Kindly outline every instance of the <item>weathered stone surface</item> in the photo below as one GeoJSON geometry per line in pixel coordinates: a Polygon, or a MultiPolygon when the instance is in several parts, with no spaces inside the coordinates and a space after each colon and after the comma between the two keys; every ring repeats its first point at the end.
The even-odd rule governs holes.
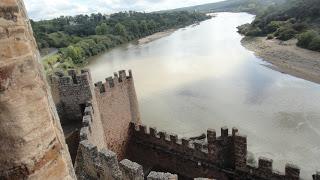
{"type": "Polygon", "coordinates": [[[143,180],[144,178],[143,170],[142,166],[138,164],[127,159],[125,159],[120,162],[120,168],[123,175],[124,180],[143,180]]]}
{"type": "Polygon", "coordinates": [[[129,123],[132,122],[140,123],[140,117],[138,103],[133,80],[132,73],[133,72],[129,71],[129,76],[125,75],[127,74],[123,70],[118,73],[115,73],[113,78],[111,77],[107,78],[105,83],[100,82],[96,84],[95,93],[101,115],[101,120],[106,139],[107,147],[118,155],[119,160],[125,159],[125,155],[129,138],[129,123]]]}
{"type": "Polygon", "coordinates": [[[0,179],[10,179],[14,178],[19,179],[54,179],[75,179],[75,175],[72,166],[68,150],[66,146],[60,123],[52,99],[48,86],[45,79],[41,64],[39,62],[39,55],[22,0],[1,0],[0,5],[0,130],[0,179]]]}
{"type": "Polygon", "coordinates": [[[151,172],[150,172],[147,178],[147,180],[178,180],[178,176],[174,174],[169,173],[157,172],[153,171],[151,172]]]}

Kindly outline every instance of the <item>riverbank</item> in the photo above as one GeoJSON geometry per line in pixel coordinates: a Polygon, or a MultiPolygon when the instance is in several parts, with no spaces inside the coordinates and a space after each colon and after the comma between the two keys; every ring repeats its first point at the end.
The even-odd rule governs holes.
{"type": "Polygon", "coordinates": [[[164,37],[168,36],[177,30],[178,29],[170,29],[168,30],[167,30],[159,32],[156,33],[140,39],[138,40],[139,44],[145,44],[156,40],[164,37]]]}
{"type": "Polygon", "coordinates": [[[284,73],[292,75],[306,80],[314,82],[320,84],[320,53],[318,52],[308,50],[297,47],[296,44],[297,40],[281,41],[275,39],[267,40],[266,37],[246,37],[241,40],[243,46],[250,50],[255,52],[255,55],[259,56],[265,60],[273,65],[265,65],[270,68],[278,71],[284,73]]]}

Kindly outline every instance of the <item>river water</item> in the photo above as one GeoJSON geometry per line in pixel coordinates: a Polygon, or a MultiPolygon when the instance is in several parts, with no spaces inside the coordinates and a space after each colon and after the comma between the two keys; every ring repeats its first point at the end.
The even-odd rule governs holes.
{"type": "Polygon", "coordinates": [[[274,71],[264,66],[266,63],[244,48],[240,42],[242,37],[235,31],[238,25],[251,22],[255,16],[244,13],[220,13],[214,18],[203,22],[196,26],[190,26],[176,31],[170,35],[146,44],[141,44],[134,42],[120,47],[93,58],[88,66],[95,81],[102,81],[115,71],[123,69],[132,69],[137,93],[139,100],[141,114],[143,123],[149,126],[156,126],[158,129],[176,133],[181,137],[198,135],[204,132],[209,128],[215,128],[220,135],[220,127],[225,126],[238,128],[241,133],[248,136],[248,149],[256,158],[262,156],[274,159],[274,168],[284,172],[284,166],[288,161],[301,167],[301,175],[307,179],[311,179],[311,174],[320,169],[320,85],[274,71]]]}

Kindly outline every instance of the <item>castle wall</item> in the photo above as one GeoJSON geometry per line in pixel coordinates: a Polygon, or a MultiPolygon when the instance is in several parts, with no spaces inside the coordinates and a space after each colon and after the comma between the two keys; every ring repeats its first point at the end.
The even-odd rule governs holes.
{"type": "Polygon", "coordinates": [[[125,71],[119,71],[119,74],[115,72],[114,77],[107,78],[105,83],[99,82],[94,85],[96,86],[95,91],[96,97],[101,115],[101,120],[106,139],[107,147],[113,151],[117,154],[119,159],[123,159],[125,155],[127,144],[129,137],[128,135],[130,122],[140,123],[140,118],[138,104],[136,95],[131,71],[129,71],[129,76],[127,76],[125,71]]]}
{"type": "Polygon", "coordinates": [[[116,153],[115,153],[105,148],[99,149],[93,144],[96,140],[94,134],[95,129],[94,129],[93,125],[96,120],[94,116],[95,112],[92,104],[87,104],[87,107],[85,109],[85,114],[83,117],[83,126],[80,131],[80,142],[77,154],[75,166],[76,173],[79,180],[96,179],[107,180],[133,180],[135,176],[136,180],[143,179],[143,175],[142,166],[139,165],[128,160],[119,163],[116,153]]]}
{"type": "Polygon", "coordinates": [[[216,132],[210,128],[207,132],[207,142],[196,141],[192,142],[188,139],[183,138],[179,139],[177,135],[169,134],[162,131],[159,132],[154,128],[147,129],[145,125],[137,125],[131,122],[130,131],[131,135],[130,148],[128,155],[129,159],[137,162],[148,169],[163,169],[180,175],[188,179],[199,177],[215,178],[220,180],[227,179],[254,179],[270,180],[268,179],[281,180],[287,179],[294,180],[299,180],[300,169],[294,165],[286,164],[285,173],[280,173],[272,169],[272,160],[264,158],[260,158],[257,167],[253,167],[246,164],[247,145],[247,141],[246,137],[239,134],[237,129],[233,128],[230,135],[227,128],[221,128],[221,136],[216,137],[216,132]]]}
{"type": "Polygon", "coordinates": [[[74,70],[69,70],[67,76],[62,73],[57,74],[59,75],[54,75],[49,78],[53,96],[55,103],[57,107],[59,116],[61,120],[62,125],[69,124],[81,123],[84,108],[86,103],[93,98],[93,90],[91,78],[89,73],[87,71],[89,70],[82,70],[81,74],[79,74],[74,70]]]}
{"type": "Polygon", "coordinates": [[[22,0],[2,0],[0,3],[0,130],[0,179],[75,179],[75,176],[67,146],[66,146],[59,120],[44,74],[35,42],[22,0]]]}

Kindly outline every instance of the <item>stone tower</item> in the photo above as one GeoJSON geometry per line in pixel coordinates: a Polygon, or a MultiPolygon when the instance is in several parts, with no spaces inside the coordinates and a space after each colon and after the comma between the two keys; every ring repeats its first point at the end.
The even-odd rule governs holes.
{"type": "Polygon", "coordinates": [[[66,146],[62,130],[50,92],[49,87],[46,82],[43,69],[40,63],[39,55],[24,5],[22,0],[1,0],[0,3],[0,145],[0,179],[76,179],[67,146],[66,146]]]}

